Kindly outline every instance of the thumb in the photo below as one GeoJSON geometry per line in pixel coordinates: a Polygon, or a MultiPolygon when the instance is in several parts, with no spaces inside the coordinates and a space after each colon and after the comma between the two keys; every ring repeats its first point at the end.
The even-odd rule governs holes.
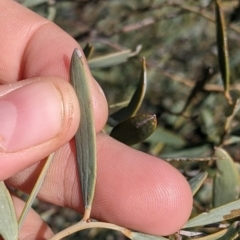
{"type": "Polygon", "coordinates": [[[54,77],[46,77],[27,80],[0,86],[0,176],[0,181],[7,178],[40,160],[46,157],[71,139],[74,135],[79,125],[80,114],[78,102],[74,91],[69,83],[62,79],[54,77]]]}

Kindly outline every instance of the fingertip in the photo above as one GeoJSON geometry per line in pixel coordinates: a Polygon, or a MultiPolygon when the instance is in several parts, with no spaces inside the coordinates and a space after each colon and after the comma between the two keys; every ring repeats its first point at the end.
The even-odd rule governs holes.
{"type": "Polygon", "coordinates": [[[159,159],[159,164],[158,168],[163,170],[166,174],[162,172],[154,171],[158,179],[155,184],[157,185],[152,184],[152,188],[148,190],[152,192],[152,200],[149,201],[153,203],[151,204],[149,203],[145,204],[149,206],[148,211],[146,211],[146,216],[149,216],[149,221],[146,217],[147,223],[141,226],[141,229],[146,228],[146,232],[156,235],[168,235],[172,234],[181,229],[188,219],[191,213],[192,207],[192,203],[193,199],[191,190],[189,185],[183,176],[177,170],[167,163],[159,159]],[[159,177],[160,173],[162,177],[159,177]]]}
{"type": "Polygon", "coordinates": [[[147,233],[157,235],[169,235],[179,230],[185,223],[190,215],[192,207],[192,193],[189,185],[180,172],[167,163],[155,157],[134,150],[114,140],[111,140],[107,137],[103,137],[104,146],[110,146],[118,151],[108,151],[103,146],[100,151],[105,153],[105,157],[99,158],[104,159],[100,166],[96,192],[95,207],[94,212],[98,218],[115,223],[128,228],[147,233]]]}

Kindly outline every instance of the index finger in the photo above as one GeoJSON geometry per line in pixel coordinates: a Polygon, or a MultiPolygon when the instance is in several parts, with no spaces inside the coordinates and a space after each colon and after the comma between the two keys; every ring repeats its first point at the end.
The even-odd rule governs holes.
{"type": "Polygon", "coordinates": [[[53,23],[41,17],[17,3],[10,0],[0,0],[0,7],[1,11],[0,20],[0,29],[1,33],[0,38],[1,43],[0,48],[1,53],[0,64],[0,75],[1,81],[8,82],[12,82],[23,79],[41,76],[56,76],[65,79],[69,79],[68,71],[71,55],[74,48],[79,48],[78,43],[53,23]]]}

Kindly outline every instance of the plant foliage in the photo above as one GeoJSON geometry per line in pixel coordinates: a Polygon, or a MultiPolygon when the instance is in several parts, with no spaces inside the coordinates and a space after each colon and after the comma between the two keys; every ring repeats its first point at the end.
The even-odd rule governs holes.
{"type": "MultiPolygon", "coordinates": [[[[171,236],[160,237],[132,232],[127,235],[130,239],[236,239],[239,235],[240,200],[239,195],[240,153],[239,155],[240,133],[239,123],[240,119],[239,109],[240,43],[240,2],[232,0],[202,0],[198,1],[190,0],[152,0],[136,1],[138,0],[85,1],[37,1],[18,0],[40,14],[51,19],[72,36],[83,46],[89,43],[84,51],[88,59],[92,74],[99,82],[106,94],[110,108],[109,124],[114,117],[115,123],[106,125],[105,131],[115,136],[119,140],[130,145],[134,143],[134,148],[145,151],[167,160],[174,166],[180,170],[189,181],[194,197],[194,204],[191,217],[182,230],[171,236]],[[154,113],[158,121],[155,132],[149,138],[127,138],[124,132],[132,132],[131,123],[139,116],[153,116],[154,113]],[[142,66],[142,73],[139,81],[139,62],[143,56],[146,60],[142,66]],[[145,90],[146,76],[146,70],[148,74],[148,88],[145,90]],[[118,118],[119,113],[124,112],[124,119],[118,118]],[[115,132],[119,127],[121,134],[115,132]],[[111,125],[116,125],[113,129],[111,125]]],[[[87,226],[96,227],[103,226],[123,233],[127,230],[110,224],[95,222],[76,224],[78,230],[83,229],[87,226]]],[[[101,229],[95,239],[101,239],[101,229]]]]}

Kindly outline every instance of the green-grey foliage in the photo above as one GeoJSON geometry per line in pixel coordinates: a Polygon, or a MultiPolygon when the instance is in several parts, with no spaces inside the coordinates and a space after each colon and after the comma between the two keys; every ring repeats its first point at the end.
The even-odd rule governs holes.
{"type": "Polygon", "coordinates": [[[207,177],[208,173],[207,175],[207,172],[204,172],[200,173],[193,178],[189,181],[189,184],[191,188],[193,195],[195,195],[195,194],[199,189],[202,185],[204,181],[207,177]]]}
{"type": "Polygon", "coordinates": [[[76,48],[73,53],[71,61],[70,74],[70,79],[78,98],[81,111],[81,117],[80,121],[81,123],[75,136],[78,167],[82,193],[85,207],[85,211],[91,211],[92,203],[94,195],[96,180],[96,140],[92,104],[92,98],[89,86],[90,77],[83,59],[82,53],[76,48]]]}
{"type": "Polygon", "coordinates": [[[2,236],[4,240],[17,240],[18,238],[18,226],[17,219],[12,199],[8,190],[3,181],[0,181],[0,236],[2,236]]]}
{"type": "MultiPolygon", "coordinates": [[[[239,111],[240,41],[239,13],[240,5],[239,1],[202,0],[198,1],[190,0],[186,1],[182,0],[174,1],[162,0],[150,1],[127,0],[97,1],[70,1],[64,0],[55,2],[57,13],[54,21],[85,47],[88,42],[95,48],[89,60],[92,74],[99,82],[105,92],[109,105],[118,105],[124,101],[129,101],[136,89],[136,80],[138,76],[139,62],[142,57],[146,57],[148,73],[148,88],[140,107],[136,107],[139,116],[143,113],[155,114],[159,122],[155,132],[146,140],[142,139],[146,143],[133,146],[136,148],[163,158],[167,160],[184,174],[189,181],[194,195],[194,202],[193,209],[189,222],[185,225],[190,228],[191,232],[204,233],[206,236],[197,236],[193,239],[207,240],[232,238],[237,228],[237,223],[231,224],[234,218],[239,216],[239,200],[232,201],[239,198],[239,163],[239,130],[240,116],[239,111]],[[217,151],[224,151],[224,157],[214,154],[214,146],[218,146],[217,151]],[[141,50],[138,55],[128,49],[134,49],[141,44],[141,50]],[[214,227],[209,231],[204,225],[213,223],[214,227]],[[224,221],[224,230],[220,225],[224,221]]],[[[136,142],[129,132],[129,125],[120,123],[120,130],[113,129],[112,135],[118,139],[130,145],[136,142]]],[[[45,17],[49,17],[49,1],[40,5],[33,1],[32,9],[45,17]]],[[[143,233],[132,233],[136,237],[144,239],[155,239],[155,236],[150,236],[143,233]]],[[[108,134],[111,130],[111,127],[107,124],[105,130],[108,134]]],[[[129,114],[124,121],[132,121],[129,114]]],[[[165,239],[173,239],[173,236],[166,236],[165,239]]],[[[90,49],[85,50],[87,57],[90,49]]]]}
{"type": "Polygon", "coordinates": [[[219,66],[224,86],[225,95],[229,97],[229,92],[230,76],[229,61],[228,48],[228,44],[226,30],[225,18],[224,17],[223,11],[220,0],[215,0],[216,4],[215,6],[216,8],[216,22],[217,38],[218,56],[219,66]]]}
{"type": "Polygon", "coordinates": [[[87,43],[85,47],[83,49],[84,54],[87,60],[88,59],[91,57],[91,56],[94,50],[93,46],[91,44],[87,43]]]}
{"type": "Polygon", "coordinates": [[[125,62],[131,55],[131,51],[129,50],[125,50],[123,51],[122,51],[114,53],[99,57],[94,58],[89,60],[88,62],[91,69],[100,68],[104,68],[109,67],[125,62]]]}
{"type": "Polygon", "coordinates": [[[32,190],[30,195],[29,196],[18,220],[18,228],[20,232],[22,225],[23,224],[26,217],[28,213],[31,208],[34,201],[41,187],[46,175],[50,165],[51,165],[52,161],[54,157],[55,153],[51,153],[53,154],[50,154],[45,163],[43,169],[42,169],[40,174],[32,190]]]}
{"type": "Polygon", "coordinates": [[[156,128],[157,123],[156,120],[156,116],[154,115],[146,114],[142,114],[130,118],[122,122],[121,122],[113,128],[110,134],[110,136],[111,136],[117,140],[128,145],[131,145],[142,142],[152,134],[156,128]]]}
{"type": "Polygon", "coordinates": [[[115,126],[116,124],[121,122],[135,115],[139,109],[142,103],[143,99],[145,95],[147,82],[146,63],[145,59],[143,57],[142,61],[142,65],[141,72],[138,84],[134,93],[128,105],[127,106],[122,108],[113,114],[110,115],[108,120],[111,125],[115,126]]]}
{"type": "Polygon", "coordinates": [[[240,216],[240,208],[239,206],[240,202],[240,198],[239,200],[228,203],[216,208],[209,210],[211,211],[201,213],[201,214],[191,219],[185,224],[184,228],[188,228],[192,227],[201,226],[209,224],[216,223],[227,220],[236,218],[240,216]]]}
{"type": "Polygon", "coordinates": [[[137,232],[132,232],[130,237],[132,237],[129,239],[134,240],[167,240],[168,238],[157,236],[149,235],[137,232]]]}
{"type": "Polygon", "coordinates": [[[213,181],[213,207],[218,207],[225,204],[238,199],[239,198],[240,188],[240,180],[238,172],[232,159],[226,151],[220,148],[216,148],[214,156],[220,159],[216,161],[217,169],[213,181]]]}
{"type": "Polygon", "coordinates": [[[239,229],[240,225],[239,226],[239,221],[238,221],[236,222],[235,222],[232,224],[231,225],[228,229],[228,230],[223,236],[218,239],[220,240],[227,240],[236,239],[239,235],[240,233],[239,229]]]}

